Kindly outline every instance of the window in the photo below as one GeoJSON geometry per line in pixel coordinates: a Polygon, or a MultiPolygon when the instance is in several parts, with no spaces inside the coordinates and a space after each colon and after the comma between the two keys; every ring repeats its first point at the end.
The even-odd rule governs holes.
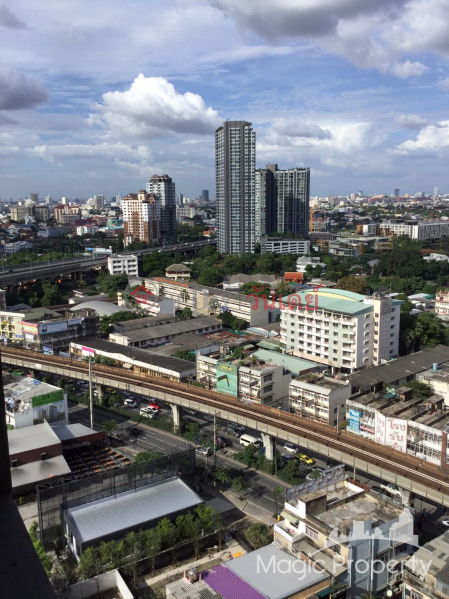
{"type": "Polygon", "coordinates": [[[316,540],[318,540],[318,533],[312,529],[306,526],[305,531],[306,535],[316,540]]]}

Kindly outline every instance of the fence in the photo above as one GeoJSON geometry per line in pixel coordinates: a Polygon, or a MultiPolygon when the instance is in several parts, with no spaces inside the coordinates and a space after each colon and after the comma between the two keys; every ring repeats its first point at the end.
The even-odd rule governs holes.
{"type": "Polygon", "coordinates": [[[58,537],[61,531],[63,511],[67,508],[86,503],[128,491],[136,490],[140,488],[175,475],[180,476],[189,484],[193,483],[195,471],[195,449],[190,447],[183,450],[177,451],[167,456],[136,464],[117,470],[100,474],[86,479],[76,480],[61,480],[53,485],[38,486],[36,496],[38,508],[39,525],[41,542],[47,545],[58,537]]]}

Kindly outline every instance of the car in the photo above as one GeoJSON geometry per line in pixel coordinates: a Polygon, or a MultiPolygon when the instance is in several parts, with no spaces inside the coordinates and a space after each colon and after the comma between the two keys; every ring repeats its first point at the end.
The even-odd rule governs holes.
{"type": "Polygon", "coordinates": [[[308,465],[314,465],[315,461],[311,458],[305,454],[297,453],[294,457],[300,461],[301,462],[308,465]]]}
{"type": "Polygon", "coordinates": [[[229,447],[233,445],[232,441],[231,440],[224,437],[218,437],[217,440],[217,447],[229,447]]]}
{"type": "Polygon", "coordinates": [[[372,486],[371,489],[371,493],[375,494],[376,495],[380,495],[384,494],[384,491],[381,487],[377,486],[372,486]]]}
{"type": "Polygon", "coordinates": [[[449,520],[443,520],[441,523],[443,526],[448,527],[449,527],[449,520]]]}
{"type": "Polygon", "coordinates": [[[121,403],[120,402],[116,402],[112,405],[116,408],[117,408],[121,406],[121,403]]]}
{"type": "Polygon", "coordinates": [[[158,401],[152,398],[151,398],[147,401],[149,401],[149,405],[153,406],[159,409],[161,409],[162,406],[161,405],[158,401]]]}
{"type": "Polygon", "coordinates": [[[402,493],[398,486],[392,483],[384,484],[386,483],[381,483],[380,487],[385,491],[393,496],[402,497],[402,493]]]}
{"type": "Polygon", "coordinates": [[[137,408],[138,406],[138,404],[137,403],[132,401],[133,402],[126,402],[125,400],[124,407],[133,408],[137,408]]]}
{"type": "Polygon", "coordinates": [[[142,431],[136,427],[131,427],[129,433],[131,436],[136,437],[140,435],[142,431]]]}
{"type": "Polygon", "coordinates": [[[197,414],[198,413],[194,410],[189,408],[183,408],[183,413],[188,415],[191,416],[195,417],[197,414]]]}
{"type": "Polygon", "coordinates": [[[214,418],[213,416],[209,414],[206,414],[202,416],[202,419],[208,422],[214,422],[214,418]]]}
{"type": "Polygon", "coordinates": [[[281,462],[287,463],[291,461],[293,458],[294,457],[290,454],[282,453],[280,457],[281,462]]]}
{"type": "Polygon", "coordinates": [[[156,411],[160,411],[161,407],[155,404],[151,403],[148,405],[148,409],[149,408],[156,411]]]}
{"type": "Polygon", "coordinates": [[[314,480],[321,477],[323,473],[323,469],[316,467],[306,476],[306,480],[310,480],[308,481],[314,480]],[[316,473],[318,474],[313,474],[316,473]]]}
{"type": "Polygon", "coordinates": [[[212,450],[208,447],[198,447],[200,448],[196,448],[196,453],[205,457],[206,457],[212,454],[212,450]]]}
{"type": "Polygon", "coordinates": [[[143,418],[148,418],[152,419],[155,418],[156,415],[150,410],[151,411],[144,409],[146,408],[142,408],[140,411],[140,416],[145,417],[143,418]]]}
{"type": "Polygon", "coordinates": [[[124,400],[124,405],[129,405],[137,403],[133,400],[135,399],[128,398],[124,400]]]}
{"type": "Polygon", "coordinates": [[[291,443],[287,442],[284,445],[283,449],[287,452],[292,454],[296,454],[299,453],[299,448],[295,445],[291,443]]]}
{"type": "Polygon", "coordinates": [[[233,434],[237,433],[239,434],[235,436],[241,436],[245,431],[246,430],[244,426],[236,423],[230,422],[228,422],[227,427],[228,431],[233,433],[233,434]]]}

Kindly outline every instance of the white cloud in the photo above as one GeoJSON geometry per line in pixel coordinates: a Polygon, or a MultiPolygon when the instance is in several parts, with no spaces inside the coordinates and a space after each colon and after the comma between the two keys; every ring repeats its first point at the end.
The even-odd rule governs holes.
{"type": "Polygon", "coordinates": [[[428,124],[427,119],[414,114],[410,114],[406,115],[404,114],[397,117],[397,121],[399,125],[400,125],[406,129],[417,130],[421,129],[428,124]]]}
{"type": "Polygon", "coordinates": [[[129,90],[122,92],[109,92],[103,95],[103,104],[96,104],[97,112],[90,117],[90,123],[108,127],[114,132],[130,137],[146,138],[165,137],[171,134],[189,134],[210,135],[222,121],[215,110],[207,106],[201,96],[188,92],[184,94],[178,93],[173,85],[165,79],[160,77],[146,77],[141,73],[134,81],[129,90]]]}
{"type": "Polygon", "coordinates": [[[449,90],[449,77],[443,79],[438,82],[439,87],[440,87],[445,90],[449,90]]]}
{"type": "Polygon", "coordinates": [[[0,26],[10,29],[25,29],[27,28],[26,24],[21,21],[6,5],[2,4],[0,7],[0,26]]]}
{"type": "Polygon", "coordinates": [[[304,122],[301,118],[292,122],[284,118],[275,118],[272,123],[272,127],[275,133],[289,137],[309,138],[320,139],[330,139],[332,136],[331,132],[327,129],[323,129],[318,125],[312,123],[304,122]]]}
{"type": "Polygon", "coordinates": [[[392,65],[391,72],[395,75],[401,78],[415,77],[419,77],[429,71],[429,67],[426,66],[419,62],[413,62],[406,60],[405,62],[392,65]]]}
{"type": "Polygon", "coordinates": [[[437,125],[428,125],[420,131],[415,140],[408,140],[404,142],[396,147],[396,153],[403,154],[420,153],[427,153],[438,152],[449,147],[449,120],[439,122],[437,125]]]}
{"type": "Polygon", "coordinates": [[[152,151],[146,146],[133,147],[129,145],[118,142],[114,143],[103,142],[98,144],[72,144],[36,145],[28,149],[28,153],[41,158],[50,163],[60,163],[64,159],[100,159],[119,160],[130,159],[141,162],[143,160],[147,161],[152,158],[152,151]]]}

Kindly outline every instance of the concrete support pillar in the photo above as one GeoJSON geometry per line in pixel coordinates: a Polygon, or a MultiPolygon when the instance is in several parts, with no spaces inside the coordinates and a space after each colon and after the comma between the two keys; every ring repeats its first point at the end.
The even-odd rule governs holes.
{"type": "Polygon", "coordinates": [[[273,461],[274,459],[274,441],[273,437],[266,433],[261,433],[261,436],[265,450],[265,456],[267,460],[273,461]]]}
{"type": "Polygon", "coordinates": [[[442,434],[442,438],[441,459],[441,467],[445,470],[449,470],[448,456],[447,448],[448,450],[448,434],[445,430],[442,434]]]}
{"type": "Polygon", "coordinates": [[[172,411],[173,415],[173,422],[174,430],[175,432],[179,432],[181,428],[182,414],[182,407],[178,405],[174,404],[171,404],[172,411]]]}
{"type": "Polygon", "coordinates": [[[95,384],[97,392],[96,399],[99,405],[104,405],[104,400],[105,388],[104,386],[97,383],[95,384]]]}

